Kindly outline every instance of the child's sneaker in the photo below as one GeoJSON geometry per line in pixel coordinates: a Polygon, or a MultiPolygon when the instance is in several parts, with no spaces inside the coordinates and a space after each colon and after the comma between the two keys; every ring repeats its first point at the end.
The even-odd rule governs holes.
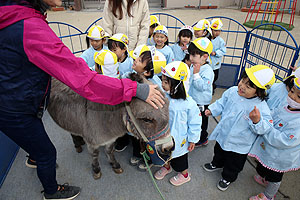
{"type": "Polygon", "coordinates": [[[259,184],[265,187],[267,186],[269,182],[264,179],[266,178],[264,178],[259,175],[254,175],[254,180],[259,184]]]}
{"type": "Polygon", "coordinates": [[[170,183],[175,186],[179,186],[190,181],[191,180],[190,175],[189,173],[187,178],[186,178],[181,174],[183,173],[178,173],[178,174],[170,179],[170,183]]]}
{"type": "Polygon", "coordinates": [[[25,162],[25,165],[30,168],[36,169],[37,167],[36,161],[33,160],[28,157],[30,156],[26,156],[27,158],[25,162]]]}
{"type": "Polygon", "coordinates": [[[130,165],[134,166],[138,165],[138,164],[141,160],[143,158],[139,158],[135,156],[132,156],[130,159],[130,165]]]}
{"type": "Polygon", "coordinates": [[[206,140],[200,142],[200,141],[196,143],[195,142],[195,147],[207,146],[208,144],[208,138],[206,138],[206,140]]]}
{"type": "Polygon", "coordinates": [[[211,172],[222,169],[223,168],[219,168],[215,166],[211,163],[207,163],[203,165],[204,170],[207,170],[205,171],[211,172]]]}
{"type": "Polygon", "coordinates": [[[217,188],[221,190],[222,191],[223,191],[227,190],[229,186],[231,183],[231,182],[224,180],[226,179],[222,179],[218,182],[217,187],[217,188]]]}
{"type": "MultiPolygon", "coordinates": [[[[146,166],[145,162],[141,161],[138,166],[138,170],[144,172],[147,170],[147,164],[146,166]]],[[[149,161],[148,164],[150,169],[153,165],[153,163],[149,161]]]]}
{"type": "MultiPolygon", "coordinates": [[[[250,197],[249,200],[270,200],[263,194],[265,193],[261,193],[255,196],[250,197]]],[[[271,200],[274,200],[274,198],[271,198],[271,200]]]]}
{"type": "Polygon", "coordinates": [[[65,185],[59,185],[60,188],[59,189],[56,193],[49,195],[51,194],[44,193],[44,200],[60,200],[58,199],[65,200],[69,200],[73,199],[78,196],[80,192],[80,188],[75,186],[70,186],[67,184],[63,184],[65,185]]]}
{"type": "Polygon", "coordinates": [[[157,180],[161,180],[162,179],[168,174],[172,172],[172,168],[170,166],[170,169],[168,169],[165,167],[161,167],[154,175],[154,176],[157,180]]]}

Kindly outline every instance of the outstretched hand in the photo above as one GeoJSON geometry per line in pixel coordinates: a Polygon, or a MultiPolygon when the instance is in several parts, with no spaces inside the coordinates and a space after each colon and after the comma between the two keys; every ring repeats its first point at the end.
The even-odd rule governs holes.
{"type": "Polygon", "coordinates": [[[205,115],[208,116],[212,115],[211,111],[208,109],[205,110],[205,115]]]}
{"type": "Polygon", "coordinates": [[[259,109],[255,108],[257,107],[255,105],[254,108],[249,114],[249,117],[255,125],[257,123],[259,122],[261,117],[259,109]]]}
{"type": "Polygon", "coordinates": [[[161,109],[162,108],[164,104],[165,104],[163,95],[161,93],[158,89],[155,89],[159,86],[157,85],[149,85],[149,94],[146,100],[146,102],[152,106],[156,109],[158,109],[158,105],[161,109]]]}

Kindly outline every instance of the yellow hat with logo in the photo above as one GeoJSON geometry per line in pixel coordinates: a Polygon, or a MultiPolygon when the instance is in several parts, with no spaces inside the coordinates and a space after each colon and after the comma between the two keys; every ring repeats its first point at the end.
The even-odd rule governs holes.
{"type": "Polygon", "coordinates": [[[198,38],[191,42],[194,44],[195,44],[196,47],[202,51],[206,52],[210,55],[212,53],[213,49],[213,45],[212,43],[208,38],[204,37],[199,37],[201,38],[198,38]]]}
{"type": "Polygon", "coordinates": [[[121,33],[116,33],[118,34],[115,34],[111,37],[109,39],[123,43],[126,47],[128,50],[128,45],[129,41],[127,36],[126,35],[121,33]]]}
{"type": "Polygon", "coordinates": [[[214,30],[222,30],[223,24],[220,18],[216,18],[212,19],[211,23],[210,28],[214,30]]]}
{"type": "Polygon", "coordinates": [[[100,26],[99,25],[95,25],[91,27],[88,31],[87,37],[94,40],[100,40],[104,38],[105,37],[105,33],[104,29],[100,26]]]}
{"type": "Polygon", "coordinates": [[[158,33],[164,34],[167,38],[168,36],[168,30],[165,26],[161,25],[160,25],[156,27],[153,33],[153,34],[158,33]]]}
{"type": "Polygon", "coordinates": [[[245,69],[247,75],[252,82],[258,87],[265,90],[271,88],[271,87],[275,82],[275,75],[272,69],[264,65],[256,65],[245,69]]]}
{"type": "Polygon", "coordinates": [[[154,15],[150,15],[150,26],[154,25],[152,24],[156,24],[160,25],[160,23],[158,17],[154,15]]]}
{"type": "Polygon", "coordinates": [[[129,55],[134,59],[135,59],[140,56],[141,53],[145,51],[150,51],[150,50],[149,46],[145,45],[140,45],[138,46],[133,50],[129,52],[129,55]]]}
{"type": "Polygon", "coordinates": [[[202,19],[192,28],[197,31],[198,30],[205,30],[209,28],[210,28],[210,22],[206,19],[202,19]]]}
{"type": "Polygon", "coordinates": [[[297,89],[300,90],[300,78],[295,78],[294,80],[294,84],[297,89]]]}

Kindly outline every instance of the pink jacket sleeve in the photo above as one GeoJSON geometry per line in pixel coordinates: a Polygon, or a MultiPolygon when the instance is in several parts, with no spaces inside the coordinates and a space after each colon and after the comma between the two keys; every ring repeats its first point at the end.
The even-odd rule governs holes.
{"type": "Polygon", "coordinates": [[[132,97],[136,95],[137,83],[128,79],[117,79],[104,76],[91,71],[84,60],[75,56],[61,41],[51,29],[45,21],[39,18],[32,18],[24,20],[24,36],[23,40],[24,50],[30,62],[31,62],[44,71],[67,85],[73,90],[82,96],[90,100],[98,103],[114,105],[126,101],[131,101],[132,97]]]}

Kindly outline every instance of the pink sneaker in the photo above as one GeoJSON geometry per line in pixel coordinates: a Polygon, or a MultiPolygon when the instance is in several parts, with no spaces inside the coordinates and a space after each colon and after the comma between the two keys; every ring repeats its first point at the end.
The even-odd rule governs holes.
{"type": "Polygon", "coordinates": [[[170,183],[175,186],[179,186],[190,181],[191,180],[190,175],[189,173],[187,178],[186,178],[180,173],[178,173],[178,174],[170,179],[170,183]]]}
{"type": "Polygon", "coordinates": [[[264,178],[259,175],[254,175],[254,180],[259,184],[265,187],[267,186],[269,182],[264,179],[266,178],[264,178]]]}
{"type": "Polygon", "coordinates": [[[157,180],[161,180],[162,179],[168,174],[172,172],[172,168],[170,167],[169,171],[167,168],[163,167],[161,167],[154,175],[154,176],[157,180]]]}
{"type": "MultiPolygon", "coordinates": [[[[255,196],[250,197],[249,200],[268,200],[268,198],[263,194],[265,193],[261,193],[255,196]]],[[[270,199],[273,200],[274,200],[274,198],[270,199]]]]}

